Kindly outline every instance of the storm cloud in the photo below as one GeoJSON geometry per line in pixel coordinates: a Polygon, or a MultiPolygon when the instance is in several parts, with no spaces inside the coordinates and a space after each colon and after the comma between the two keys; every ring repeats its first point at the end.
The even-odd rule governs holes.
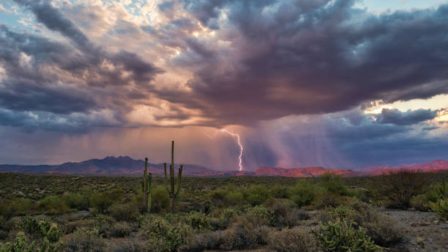
{"type": "MultiPolygon", "coordinates": [[[[355,1],[338,0],[332,1],[286,1],[187,1],[185,8],[192,11],[199,21],[217,34],[213,39],[227,41],[229,46],[213,48],[209,56],[203,57],[201,66],[189,82],[196,99],[192,102],[223,123],[250,123],[295,114],[310,114],[334,112],[352,108],[366,101],[381,99],[388,102],[418,98],[427,98],[437,94],[448,92],[447,73],[448,57],[446,50],[448,26],[448,4],[435,9],[406,12],[398,12],[375,15],[354,7],[355,1]]],[[[206,39],[201,46],[189,47],[200,56],[205,54],[197,48],[212,47],[206,39]]]]}

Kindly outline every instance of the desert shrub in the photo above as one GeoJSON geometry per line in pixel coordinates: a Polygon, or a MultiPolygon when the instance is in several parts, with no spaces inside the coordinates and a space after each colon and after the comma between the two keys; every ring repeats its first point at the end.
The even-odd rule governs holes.
{"type": "Polygon", "coordinates": [[[447,199],[448,197],[448,182],[444,181],[444,182],[437,183],[429,187],[427,191],[425,193],[414,196],[411,200],[411,206],[418,210],[425,211],[432,210],[431,204],[432,205],[442,199],[447,199]]]}
{"type": "Polygon", "coordinates": [[[23,232],[18,232],[14,240],[15,241],[10,242],[0,243],[0,251],[3,252],[32,252],[36,250],[36,246],[34,242],[28,240],[26,236],[23,232]]]}
{"type": "Polygon", "coordinates": [[[273,251],[282,252],[294,252],[298,251],[305,252],[312,251],[314,252],[319,250],[318,247],[317,242],[313,236],[310,233],[298,228],[291,229],[285,229],[278,231],[270,232],[268,240],[268,244],[269,248],[273,251]]]}
{"type": "Polygon", "coordinates": [[[133,229],[129,223],[121,221],[122,222],[117,222],[112,225],[109,232],[110,233],[110,237],[126,237],[130,235],[133,229]]]}
{"type": "Polygon", "coordinates": [[[343,182],[341,177],[336,175],[328,174],[324,174],[326,175],[322,175],[319,179],[319,185],[323,187],[324,190],[328,193],[332,194],[345,196],[349,195],[349,191],[348,189],[343,182]]]}
{"type": "Polygon", "coordinates": [[[244,197],[243,193],[233,190],[229,190],[231,191],[226,192],[224,196],[224,199],[225,205],[230,206],[232,206],[240,204],[243,202],[244,202],[244,197]]]}
{"type": "Polygon", "coordinates": [[[394,245],[402,241],[403,235],[398,224],[387,216],[381,214],[369,207],[367,204],[358,202],[348,206],[340,206],[336,208],[330,209],[321,215],[321,221],[325,223],[339,221],[337,220],[342,220],[350,222],[365,229],[366,233],[374,242],[376,244],[383,246],[389,246],[394,245]]]}
{"type": "Polygon", "coordinates": [[[408,209],[411,205],[411,199],[422,192],[427,182],[426,178],[424,174],[418,172],[406,171],[401,171],[396,173],[385,175],[381,178],[381,186],[378,186],[380,193],[386,197],[386,207],[392,208],[403,209],[408,209]]]}
{"type": "Polygon", "coordinates": [[[198,230],[207,230],[211,229],[211,226],[209,218],[203,213],[197,212],[189,212],[184,218],[185,221],[187,225],[191,226],[193,229],[198,230]]]}
{"type": "Polygon", "coordinates": [[[310,205],[316,197],[317,194],[320,188],[317,186],[307,181],[301,180],[303,181],[300,181],[289,189],[288,194],[288,198],[295,202],[299,208],[300,207],[310,205]]]}
{"type": "Polygon", "coordinates": [[[147,251],[146,247],[144,242],[137,239],[128,238],[126,239],[117,239],[109,240],[107,243],[107,247],[103,250],[107,251],[116,252],[136,252],[147,251]]]}
{"type": "Polygon", "coordinates": [[[259,205],[265,202],[270,196],[269,197],[269,192],[266,186],[258,185],[252,185],[247,188],[246,189],[244,193],[245,199],[248,203],[254,206],[255,205],[259,205]]]}
{"type": "Polygon", "coordinates": [[[233,250],[253,248],[259,245],[263,245],[267,243],[266,239],[267,239],[268,230],[264,227],[257,227],[243,218],[242,218],[231,224],[229,228],[225,230],[221,233],[219,249],[228,250],[233,250]]]}
{"type": "Polygon", "coordinates": [[[51,252],[60,250],[61,244],[59,241],[62,235],[62,233],[58,227],[55,223],[50,223],[46,221],[42,220],[37,220],[33,218],[27,217],[22,220],[21,226],[24,232],[20,231],[17,233],[13,241],[8,243],[0,244],[0,251],[4,252],[15,251],[44,251],[51,252]]]}
{"type": "Polygon", "coordinates": [[[238,205],[244,203],[244,196],[242,192],[237,190],[234,186],[227,186],[227,187],[215,189],[208,193],[208,198],[210,198],[212,205],[219,207],[228,206],[233,206],[238,205]]]}
{"type": "Polygon", "coordinates": [[[38,202],[38,208],[43,211],[47,214],[60,214],[68,212],[70,210],[68,206],[67,206],[65,202],[60,196],[52,195],[51,196],[47,196],[42,199],[38,202]]]}
{"type": "Polygon", "coordinates": [[[239,211],[233,208],[218,208],[211,212],[209,222],[210,220],[210,225],[212,230],[219,230],[227,228],[235,217],[239,215],[240,213],[239,211]]]}
{"type": "Polygon", "coordinates": [[[269,199],[265,204],[269,212],[269,224],[274,227],[291,227],[296,225],[298,221],[302,219],[303,215],[301,211],[294,206],[296,206],[294,202],[290,200],[286,199],[269,199]]]}
{"type": "Polygon", "coordinates": [[[116,199],[116,198],[113,193],[92,193],[94,194],[90,195],[89,202],[92,207],[99,213],[100,213],[104,214],[113,203],[116,199]]]}
{"type": "Polygon", "coordinates": [[[82,210],[88,210],[89,208],[89,199],[83,195],[79,193],[69,193],[62,196],[67,206],[73,209],[82,210]]]}
{"type": "Polygon", "coordinates": [[[226,230],[210,232],[198,234],[190,238],[187,243],[178,250],[183,251],[203,251],[208,249],[225,250],[240,250],[254,248],[258,246],[267,244],[267,238],[269,230],[266,226],[257,226],[249,222],[244,218],[239,218],[226,230]]]}
{"type": "Polygon", "coordinates": [[[281,185],[275,184],[277,185],[273,185],[270,190],[271,192],[272,197],[277,198],[288,198],[290,195],[290,191],[289,187],[282,185],[281,185]]]}
{"type": "Polygon", "coordinates": [[[434,203],[432,203],[430,204],[431,210],[438,214],[442,219],[448,220],[448,198],[444,199],[441,199],[434,203]]]}
{"type": "Polygon", "coordinates": [[[25,217],[22,221],[21,226],[25,233],[33,239],[47,239],[51,243],[56,243],[60,239],[62,235],[61,231],[56,223],[51,223],[45,220],[38,220],[35,218],[29,217],[25,217]]]}
{"type": "Polygon", "coordinates": [[[169,196],[167,191],[165,187],[160,186],[156,186],[158,187],[153,188],[152,192],[151,203],[151,212],[153,212],[157,213],[162,211],[163,210],[168,209],[169,205],[169,196]]]}
{"type": "Polygon", "coordinates": [[[15,198],[15,199],[3,201],[0,205],[0,215],[7,219],[8,219],[14,216],[29,214],[33,209],[34,208],[34,204],[32,200],[24,198],[15,198]]]}
{"type": "Polygon", "coordinates": [[[120,204],[113,204],[113,205],[109,207],[109,212],[112,217],[118,221],[136,221],[139,215],[138,207],[136,204],[130,203],[122,203],[120,204]]]}
{"type": "MultiPolygon", "coordinates": [[[[110,234],[110,229],[111,231],[113,225],[116,221],[113,217],[106,215],[96,215],[94,221],[94,227],[89,229],[94,230],[101,236],[108,237],[110,234]]],[[[89,227],[85,228],[88,229],[88,228],[89,227]]]]}
{"type": "Polygon", "coordinates": [[[330,221],[321,225],[319,230],[316,234],[317,239],[319,240],[320,246],[324,251],[332,252],[343,251],[357,251],[361,252],[368,251],[381,251],[381,248],[374,244],[370,237],[366,234],[365,230],[361,227],[356,228],[356,226],[352,222],[345,220],[341,220],[339,219],[335,221],[330,221]]]}
{"type": "Polygon", "coordinates": [[[83,251],[96,252],[103,251],[106,245],[103,239],[100,237],[97,229],[93,229],[79,228],[75,232],[64,237],[63,242],[64,248],[63,246],[63,251],[72,252],[83,251]]]}
{"type": "Polygon", "coordinates": [[[168,251],[176,251],[182,244],[186,243],[188,237],[191,233],[191,228],[187,225],[183,223],[170,223],[165,219],[159,216],[152,215],[146,217],[142,222],[141,227],[142,231],[148,239],[148,249],[151,251],[159,251],[163,252],[168,251]]]}
{"type": "Polygon", "coordinates": [[[249,222],[258,225],[269,225],[271,218],[271,214],[269,210],[266,207],[262,206],[255,206],[247,209],[246,210],[244,216],[249,222]]]}

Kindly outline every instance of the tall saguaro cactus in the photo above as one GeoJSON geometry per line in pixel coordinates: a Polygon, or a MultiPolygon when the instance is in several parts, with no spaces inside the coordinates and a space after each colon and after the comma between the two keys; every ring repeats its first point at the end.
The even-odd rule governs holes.
{"type": "Polygon", "coordinates": [[[183,169],[183,165],[180,165],[179,169],[178,170],[177,181],[176,183],[175,174],[175,170],[174,165],[175,167],[174,158],[174,141],[172,141],[171,146],[171,161],[169,175],[170,176],[168,179],[167,168],[167,163],[164,163],[164,170],[165,180],[166,186],[171,200],[170,204],[171,210],[173,213],[175,209],[175,203],[180,191],[181,187],[182,173],[183,169]]]}
{"type": "Polygon", "coordinates": [[[152,175],[149,171],[148,162],[148,158],[145,158],[145,164],[143,180],[143,188],[144,200],[143,204],[144,204],[143,208],[146,213],[150,211],[151,207],[151,189],[152,179],[152,175]]]}

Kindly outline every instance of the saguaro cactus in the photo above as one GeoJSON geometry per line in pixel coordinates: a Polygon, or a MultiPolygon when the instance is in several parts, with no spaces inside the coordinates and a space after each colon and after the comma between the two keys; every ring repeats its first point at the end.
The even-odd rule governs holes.
{"type": "Polygon", "coordinates": [[[175,203],[180,191],[181,187],[181,181],[182,177],[183,165],[180,165],[178,172],[177,178],[177,182],[176,184],[175,175],[175,170],[174,165],[175,167],[174,158],[174,141],[172,141],[171,148],[171,162],[170,167],[169,178],[168,180],[167,167],[167,163],[164,163],[164,167],[165,183],[171,200],[170,203],[171,211],[174,212],[175,208],[175,203]]]}
{"type": "Polygon", "coordinates": [[[151,206],[151,189],[152,179],[152,175],[149,171],[148,162],[148,158],[145,158],[145,165],[143,179],[143,185],[144,203],[143,201],[144,206],[143,207],[145,213],[150,212],[151,206]]]}

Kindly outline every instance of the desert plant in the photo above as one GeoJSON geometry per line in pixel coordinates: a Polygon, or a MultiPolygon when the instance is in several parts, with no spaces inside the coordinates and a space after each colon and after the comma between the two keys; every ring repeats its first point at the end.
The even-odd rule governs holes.
{"type": "Polygon", "coordinates": [[[111,216],[118,221],[136,221],[139,215],[138,208],[131,202],[128,203],[125,203],[113,204],[108,210],[111,216]]]}
{"type": "Polygon", "coordinates": [[[402,241],[403,235],[397,223],[395,222],[387,216],[381,214],[364,203],[357,202],[350,205],[344,205],[330,209],[324,212],[321,217],[321,221],[324,223],[333,222],[340,220],[342,220],[353,223],[357,227],[361,227],[365,229],[367,235],[372,239],[375,244],[383,246],[389,246],[394,245],[402,241]]]}
{"type": "Polygon", "coordinates": [[[257,185],[250,185],[244,192],[245,200],[250,204],[253,206],[262,204],[263,203],[268,199],[270,198],[269,191],[266,187],[267,186],[257,185]]]}
{"type": "Polygon", "coordinates": [[[64,246],[63,251],[71,252],[82,251],[89,251],[96,252],[103,251],[106,245],[103,239],[100,237],[97,229],[92,229],[80,228],[73,233],[65,237],[64,236],[63,244],[64,246]]]}
{"type": "Polygon", "coordinates": [[[126,237],[130,235],[133,229],[129,223],[125,222],[121,221],[123,222],[117,222],[113,224],[110,230],[110,236],[113,237],[126,237]]]}
{"type": "Polygon", "coordinates": [[[444,199],[441,199],[434,203],[432,203],[430,204],[431,210],[435,212],[443,219],[448,220],[448,198],[444,199]]]}
{"type": "Polygon", "coordinates": [[[151,251],[158,251],[163,252],[176,251],[178,247],[187,242],[187,237],[191,234],[191,230],[189,226],[182,223],[170,223],[165,219],[159,216],[151,215],[153,216],[147,216],[142,222],[142,231],[148,239],[148,249],[151,251]]]}
{"type": "Polygon", "coordinates": [[[382,251],[381,247],[377,246],[366,233],[364,229],[361,227],[356,228],[353,222],[345,220],[341,220],[339,219],[335,221],[330,221],[321,225],[319,230],[316,234],[316,236],[319,241],[321,247],[324,251],[331,252],[341,252],[345,251],[349,252],[382,251]]]}
{"type": "Polygon", "coordinates": [[[178,170],[177,181],[176,183],[175,176],[175,170],[174,165],[175,167],[174,158],[174,141],[172,141],[171,146],[171,160],[169,176],[169,181],[168,183],[167,165],[168,164],[164,163],[164,172],[165,182],[169,196],[171,200],[170,203],[170,207],[172,213],[173,211],[174,213],[176,200],[180,193],[182,177],[183,165],[180,165],[179,169],[178,170]]]}
{"type": "Polygon", "coordinates": [[[106,213],[107,209],[113,204],[116,197],[113,192],[109,193],[93,193],[90,197],[90,201],[89,199],[90,204],[97,212],[102,213],[106,213]]]}
{"type": "Polygon", "coordinates": [[[68,193],[63,195],[63,199],[66,205],[71,208],[73,209],[82,210],[88,210],[89,206],[89,202],[88,198],[83,195],[79,193],[68,193]]]}
{"type": "Polygon", "coordinates": [[[316,198],[316,194],[319,192],[320,188],[317,186],[306,181],[301,181],[289,189],[288,194],[289,198],[296,203],[298,207],[306,206],[312,203],[312,201],[316,198]]]}
{"type": "Polygon", "coordinates": [[[156,186],[152,191],[152,195],[151,199],[152,203],[151,204],[151,208],[152,212],[156,212],[156,213],[168,208],[170,203],[170,199],[167,191],[166,189],[160,186],[156,186]]]}
{"type": "Polygon", "coordinates": [[[151,193],[152,175],[148,169],[148,158],[145,158],[145,165],[143,179],[143,192],[144,196],[143,203],[143,209],[146,213],[150,211],[151,207],[151,193]]]}
{"type": "Polygon", "coordinates": [[[383,176],[381,181],[382,185],[378,187],[382,195],[386,196],[387,201],[386,206],[390,208],[406,209],[411,206],[411,199],[422,192],[427,183],[426,179],[425,174],[419,172],[407,171],[401,171],[394,173],[383,176]]]}
{"type": "Polygon", "coordinates": [[[268,244],[269,248],[273,251],[282,252],[293,252],[297,251],[306,252],[310,251],[314,252],[319,250],[316,239],[310,233],[298,228],[294,228],[292,229],[285,229],[278,231],[270,232],[268,240],[268,244]]]}
{"type": "Polygon", "coordinates": [[[49,195],[51,196],[46,196],[46,197],[39,201],[38,205],[39,209],[44,211],[48,214],[61,214],[69,211],[70,210],[68,206],[66,204],[64,200],[59,196],[53,195],[49,195]]]}

